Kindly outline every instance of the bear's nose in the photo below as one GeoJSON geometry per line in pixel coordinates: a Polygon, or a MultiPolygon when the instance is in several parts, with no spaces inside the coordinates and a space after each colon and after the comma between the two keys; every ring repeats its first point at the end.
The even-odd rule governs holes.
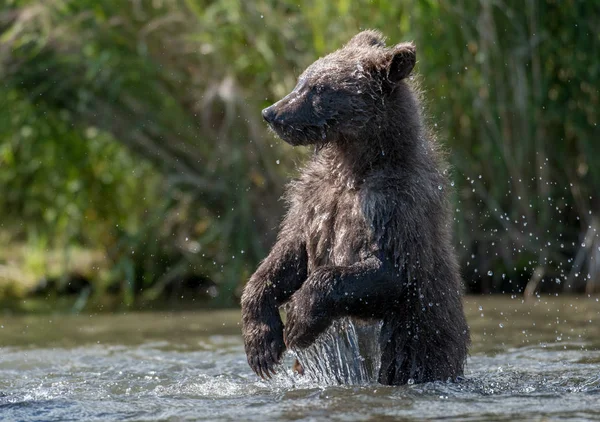
{"type": "Polygon", "coordinates": [[[267,123],[272,123],[275,118],[275,112],[272,107],[269,107],[262,110],[262,115],[264,119],[267,123]]]}

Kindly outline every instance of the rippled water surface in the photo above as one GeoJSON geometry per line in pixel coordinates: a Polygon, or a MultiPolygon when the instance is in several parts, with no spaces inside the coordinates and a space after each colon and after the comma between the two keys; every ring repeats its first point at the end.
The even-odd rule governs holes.
{"type": "Polygon", "coordinates": [[[404,419],[491,420],[600,420],[600,303],[594,298],[543,298],[524,304],[521,299],[472,297],[467,299],[467,309],[473,340],[465,380],[457,384],[434,383],[401,387],[366,386],[356,387],[325,386],[287,373],[270,382],[259,381],[247,366],[240,334],[239,311],[220,311],[187,313],[138,313],[107,315],[0,317],[0,421],[57,420],[259,420],[400,420],[404,419]]]}

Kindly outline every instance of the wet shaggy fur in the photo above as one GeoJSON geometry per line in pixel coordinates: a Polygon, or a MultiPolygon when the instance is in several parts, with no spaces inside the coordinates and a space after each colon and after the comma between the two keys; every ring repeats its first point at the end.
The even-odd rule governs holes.
{"type": "Polygon", "coordinates": [[[434,140],[425,126],[417,93],[408,77],[415,65],[415,46],[407,42],[386,48],[382,35],[375,31],[363,31],[341,49],[313,63],[300,77],[297,85],[289,95],[263,111],[263,116],[278,136],[292,145],[314,145],[315,153],[298,178],[288,186],[286,197],[289,207],[275,245],[249,281],[242,296],[243,334],[248,361],[253,370],[262,377],[270,377],[286,348],[309,346],[337,317],[382,320],[380,384],[390,384],[455,379],[463,373],[469,340],[469,334],[461,302],[461,280],[451,240],[451,216],[445,163],[434,140]],[[288,315],[285,328],[277,308],[287,303],[288,315]]]}

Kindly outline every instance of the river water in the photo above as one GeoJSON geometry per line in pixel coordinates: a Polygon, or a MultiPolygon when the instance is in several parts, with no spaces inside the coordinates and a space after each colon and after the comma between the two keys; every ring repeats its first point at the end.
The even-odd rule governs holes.
{"type": "Polygon", "coordinates": [[[157,421],[198,420],[341,420],[495,420],[600,420],[600,304],[596,298],[566,298],[542,297],[526,303],[515,297],[470,297],[465,301],[473,342],[464,381],[455,384],[435,383],[398,387],[368,386],[328,386],[286,372],[270,382],[260,381],[247,366],[240,334],[239,311],[105,314],[66,316],[0,316],[0,421],[115,420],[157,421]]]}

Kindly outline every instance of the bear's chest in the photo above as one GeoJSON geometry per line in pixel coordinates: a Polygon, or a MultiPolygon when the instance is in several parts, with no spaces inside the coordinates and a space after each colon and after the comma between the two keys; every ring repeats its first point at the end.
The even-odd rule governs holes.
{"type": "Polygon", "coordinates": [[[314,187],[314,192],[302,198],[303,214],[302,229],[304,233],[308,256],[309,272],[320,266],[327,265],[347,266],[361,260],[368,251],[371,240],[369,224],[366,220],[363,210],[360,191],[351,189],[334,188],[325,183],[314,187]]]}

